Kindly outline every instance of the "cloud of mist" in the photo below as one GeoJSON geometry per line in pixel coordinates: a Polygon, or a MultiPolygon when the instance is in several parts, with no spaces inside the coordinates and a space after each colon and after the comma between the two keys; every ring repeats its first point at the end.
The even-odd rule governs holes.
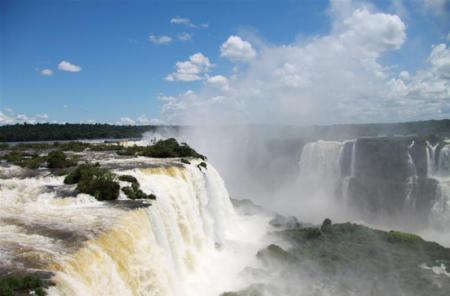
{"type": "MultiPolygon", "coordinates": [[[[163,104],[162,113],[166,122],[193,125],[177,131],[170,129],[159,129],[157,137],[175,137],[208,156],[210,161],[221,173],[233,198],[248,198],[272,210],[285,214],[298,216],[300,220],[317,223],[328,217],[336,221],[353,221],[359,217],[354,210],[346,208],[325,183],[327,178],[319,174],[302,174],[299,163],[303,147],[309,139],[297,129],[279,125],[351,122],[411,120],[421,118],[440,118],[450,115],[450,79],[449,72],[450,50],[446,44],[438,44],[431,48],[427,68],[413,73],[405,71],[394,73],[392,65],[383,65],[379,59],[387,52],[398,50],[406,41],[406,25],[398,15],[379,12],[374,6],[364,2],[333,0],[327,12],[332,25],[328,34],[277,46],[260,42],[249,41],[237,36],[225,41],[221,49],[240,66],[231,76],[220,75],[203,77],[204,87],[198,91],[187,91],[177,96],[161,95],[159,99],[163,104]],[[251,126],[252,122],[265,125],[251,126]]],[[[156,137],[152,132],[147,138],[156,137]]]]}
{"type": "Polygon", "coordinates": [[[395,65],[385,65],[379,60],[386,52],[398,50],[406,41],[406,24],[398,15],[379,12],[370,4],[339,0],[332,0],[328,12],[332,25],[328,34],[307,39],[299,39],[291,44],[273,45],[258,41],[254,49],[251,43],[238,36],[232,36],[221,45],[222,56],[233,57],[240,69],[228,76],[220,74],[218,79],[208,79],[199,91],[190,91],[174,96],[163,105],[162,112],[165,121],[170,123],[191,124],[236,124],[253,123],[276,124],[303,124],[408,120],[430,118],[441,118],[450,115],[450,80],[449,73],[450,49],[443,43],[434,46],[427,61],[428,67],[414,73],[399,71],[400,75],[394,71],[395,65]]]}

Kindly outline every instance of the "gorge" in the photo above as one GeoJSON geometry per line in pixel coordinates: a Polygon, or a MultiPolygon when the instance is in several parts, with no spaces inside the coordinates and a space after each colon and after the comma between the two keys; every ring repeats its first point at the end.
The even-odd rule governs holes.
{"type": "MultiPolygon", "coordinates": [[[[111,144],[87,144],[76,151],[65,151],[69,160],[93,163],[112,172],[118,179],[121,190],[117,200],[99,201],[94,196],[79,192],[76,185],[65,184],[66,169],[49,169],[42,164],[37,168],[21,167],[7,161],[1,162],[0,177],[1,206],[0,211],[0,278],[29,274],[40,280],[39,289],[0,286],[2,295],[17,295],[28,290],[41,295],[300,295],[349,295],[423,295],[424,291],[432,291],[432,295],[445,295],[450,286],[450,274],[447,270],[450,260],[450,250],[402,231],[417,233],[431,239],[437,233],[444,245],[448,246],[443,238],[448,233],[449,207],[448,182],[450,151],[446,142],[432,143],[409,136],[389,137],[363,137],[346,141],[313,140],[298,144],[290,170],[286,160],[278,159],[290,176],[279,191],[273,190],[274,204],[268,203],[264,196],[253,196],[252,201],[238,196],[230,196],[222,178],[211,163],[195,157],[174,157],[152,158],[129,153],[144,153],[146,145],[155,145],[155,139],[164,136],[152,134],[137,142],[121,142],[126,148],[119,148],[111,144]],[[145,195],[154,195],[153,199],[130,199],[123,190],[130,181],[135,179],[145,195]],[[276,206],[280,201],[291,207],[290,212],[276,206]],[[369,228],[363,225],[389,230],[401,230],[388,232],[369,228]],[[309,209],[316,220],[302,214],[309,209]]],[[[254,174],[253,178],[272,178],[278,171],[273,158],[262,163],[254,151],[266,151],[262,155],[267,156],[266,141],[261,141],[232,156],[244,178],[264,166],[265,174],[254,174]]],[[[227,172],[227,167],[211,153],[215,161],[227,172]]],[[[54,150],[59,145],[45,144],[46,149],[54,150]]],[[[31,153],[34,148],[16,148],[31,153]]],[[[276,183],[262,184],[260,190],[276,183]]],[[[193,147],[201,146],[193,137],[193,147]]]]}

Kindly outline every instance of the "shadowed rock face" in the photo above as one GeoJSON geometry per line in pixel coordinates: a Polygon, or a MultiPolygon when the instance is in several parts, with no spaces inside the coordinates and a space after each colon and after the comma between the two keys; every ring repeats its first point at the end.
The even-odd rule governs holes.
{"type": "Polygon", "coordinates": [[[401,221],[411,229],[420,228],[426,226],[429,213],[438,195],[438,184],[436,180],[429,177],[427,170],[427,158],[426,143],[422,140],[409,137],[387,137],[383,138],[360,138],[353,142],[344,143],[340,160],[341,175],[348,178],[347,197],[351,206],[358,209],[366,221],[376,221],[381,219],[395,223],[401,221]],[[412,215],[414,219],[407,220],[412,215]]]}

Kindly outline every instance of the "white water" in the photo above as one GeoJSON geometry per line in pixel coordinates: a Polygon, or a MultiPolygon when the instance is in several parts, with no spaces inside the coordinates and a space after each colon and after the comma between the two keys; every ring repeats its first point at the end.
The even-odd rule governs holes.
{"type": "Polygon", "coordinates": [[[328,194],[333,194],[340,179],[340,168],[339,161],[343,146],[343,143],[339,142],[323,141],[314,142],[308,143],[304,146],[299,163],[300,167],[300,176],[303,180],[307,179],[307,183],[311,182],[315,185],[318,184],[317,188],[321,187],[328,194]]]}
{"type": "MultiPolygon", "coordinates": [[[[447,229],[450,224],[450,147],[447,145],[441,148],[438,155],[436,155],[437,144],[433,147],[427,142],[427,160],[428,176],[437,180],[438,182],[439,190],[438,197],[432,208],[430,216],[430,221],[435,228],[442,230],[447,229]],[[436,161],[436,156],[439,159],[436,161]]],[[[450,237],[449,242],[450,244],[450,237]]]]}
{"type": "Polygon", "coordinates": [[[214,168],[209,163],[207,169],[199,169],[195,163],[182,167],[169,165],[120,171],[115,173],[133,175],[138,179],[144,192],[156,194],[157,198],[150,207],[129,211],[102,203],[87,195],[59,199],[55,190],[45,190],[45,185],[62,186],[62,177],[17,178],[0,180],[1,205],[0,210],[0,229],[2,237],[0,244],[0,256],[3,265],[8,264],[12,268],[20,264],[43,270],[49,270],[56,273],[52,280],[57,284],[48,290],[49,295],[158,295],[165,296],[194,295],[198,296],[217,295],[225,291],[243,288],[246,284],[238,274],[243,268],[252,264],[257,250],[264,245],[263,241],[269,217],[259,216],[240,216],[235,213],[223,182],[214,168]],[[45,232],[38,234],[37,230],[42,228],[58,229],[78,234],[85,239],[78,243],[70,239],[60,239],[45,232]]]}
{"type": "MultiPolygon", "coordinates": [[[[357,141],[352,140],[351,154],[349,165],[349,176],[341,175],[340,160],[343,156],[344,146],[346,142],[338,142],[322,141],[312,142],[305,145],[302,151],[300,159],[300,188],[306,196],[314,201],[313,205],[317,204],[325,209],[328,209],[323,205],[336,203],[330,207],[336,211],[340,211],[344,206],[344,212],[348,213],[347,219],[351,219],[352,210],[349,208],[350,202],[348,199],[348,187],[351,180],[356,174],[356,155],[357,151],[356,146],[357,141]],[[339,191],[343,199],[339,203],[339,191]],[[333,208],[337,204],[337,208],[333,208]]],[[[427,176],[438,181],[439,190],[438,197],[434,203],[429,216],[431,230],[448,229],[450,222],[450,145],[445,146],[437,153],[437,145],[432,146],[427,142],[426,156],[427,155],[427,176]]],[[[416,165],[409,150],[415,147],[414,140],[409,146],[407,152],[409,171],[409,175],[407,181],[408,186],[405,198],[405,213],[413,213],[416,206],[416,201],[411,197],[417,183],[418,177],[416,165]]],[[[446,244],[450,243],[450,240],[438,240],[446,244]]],[[[302,201],[306,204],[311,207],[310,201],[302,201]]]]}

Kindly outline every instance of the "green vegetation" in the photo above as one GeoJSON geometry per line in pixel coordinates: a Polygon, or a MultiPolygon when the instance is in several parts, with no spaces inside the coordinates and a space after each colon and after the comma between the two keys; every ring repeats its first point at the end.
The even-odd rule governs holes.
{"type": "Polygon", "coordinates": [[[138,180],[133,176],[129,175],[121,175],[117,178],[121,181],[128,182],[134,184],[138,184],[138,180]]]}
{"type": "Polygon", "coordinates": [[[120,126],[105,124],[54,124],[47,123],[43,124],[21,124],[1,126],[0,129],[0,142],[14,141],[18,142],[23,141],[45,141],[68,140],[93,139],[113,139],[136,138],[141,138],[143,133],[156,130],[158,126],[120,126]]]}
{"type": "Polygon", "coordinates": [[[40,167],[43,167],[45,162],[47,163],[47,167],[51,169],[57,169],[70,167],[76,165],[76,161],[73,159],[68,159],[64,152],[57,150],[49,152],[47,156],[41,156],[33,151],[32,153],[25,152],[20,150],[12,150],[4,155],[1,159],[5,160],[10,163],[16,165],[26,168],[32,169],[36,169],[40,167]]]}
{"type": "Polygon", "coordinates": [[[45,160],[45,158],[40,156],[36,154],[30,154],[22,152],[14,151],[10,151],[2,157],[0,159],[6,160],[7,162],[26,168],[32,169],[36,169],[42,166],[42,164],[45,160]]]}
{"type": "Polygon", "coordinates": [[[300,278],[306,279],[312,286],[319,281],[327,286],[333,295],[387,295],[383,292],[389,291],[390,295],[447,295],[450,288],[450,278],[445,275],[438,276],[430,270],[419,266],[437,266],[444,265],[450,268],[450,249],[445,248],[433,242],[428,242],[416,235],[397,231],[386,232],[351,223],[332,224],[330,219],[326,219],[320,228],[304,228],[300,227],[276,232],[293,246],[285,250],[275,245],[271,245],[259,251],[257,256],[263,264],[281,266],[291,273],[294,267],[300,278]]]}
{"type": "MultiPolygon", "coordinates": [[[[135,156],[141,156],[155,158],[182,158],[186,157],[199,158],[206,161],[206,157],[198,153],[188,145],[185,143],[178,143],[176,139],[171,138],[164,140],[159,140],[153,144],[148,146],[131,146],[117,152],[118,155],[135,156]]],[[[180,162],[187,163],[185,162],[191,163],[183,158],[180,162]]]]}
{"type": "Polygon", "coordinates": [[[387,233],[387,239],[389,242],[396,243],[419,243],[423,242],[422,238],[414,234],[406,233],[398,231],[391,231],[387,233]]]}
{"type": "MultiPolygon", "coordinates": [[[[143,133],[157,130],[159,126],[122,126],[103,124],[54,124],[47,123],[43,124],[21,124],[0,126],[0,142],[27,141],[45,141],[68,140],[93,139],[110,139],[141,138],[143,133]]],[[[439,142],[444,137],[450,138],[450,120],[446,119],[442,120],[435,120],[399,123],[373,124],[348,124],[338,125],[305,127],[296,129],[294,134],[315,138],[333,140],[340,140],[354,138],[363,136],[396,135],[415,135],[435,143],[439,142]]],[[[182,128],[175,126],[165,126],[175,132],[182,128]]],[[[286,128],[286,132],[290,132],[293,128],[286,128]]],[[[267,127],[261,127],[261,129],[267,129],[267,127]]]]}
{"type": "Polygon", "coordinates": [[[277,245],[273,244],[270,245],[263,249],[258,251],[256,256],[265,263],[268,264],[270,260],[278,261],[278,263],[287,264],[295,264],[297,260],[297,257],[291,254],[283,249],[277,245]]]}
{"type": "Polygon", "coordinates": [[[145,193],[140,189],[138,184],[133,183],[131,186],[127,186],[122,188],[122,191],[126,194],[128,198],[133,200],[138,199],[148,199],[155,200],[156,198],[157,197],[153,194],[147,194],[145,193]]]}
{"type": "Polygon", "coordinates": [[[100,201],[106,201],[115,200],[118,198],[120,191],[120,185],[118,181],[121,181],[131,183],[131,185],[123,187],[122,191],[128,198],[133,200],[138,199],[146,199],[155,200],[156,196],[153,194],[147,194],[142,191],[136,178],[130,175],[124,175],[118,176],[111,172],[107,169],[102,167],[98,164],[93,165],[91,164],[80,164],[65,177],[64,182],[66,184],[77,184],[76,188],[78,192],[85,193],[93,196],[100,201]]]}
{"type": "Polygon", "coordinates": [[[187,165],[191,164],[190,161],[189,161],[185,159],[181,159],[180,162],[184,164],[188,164],[187,165]]]}
{"type": "Polygon", "coordinates": [[[197,166],[200,170],[202,168],[207,169],[207,164],[204,162],[199,163],[197,166]]]}
{"type": "Polygon", "coordinates": [[[72,159],[67,159],[67,158],[64,152],[58,150],[56,151],[51,151],[48,155],[46,159],[47,163],[47,167],[52,169],[57,168],[64,168],[74,166],[76,165],[76,161],[72,159]]]}
{"type": "Polygon", "coordinates": [[[8,276],[0,278],[0,295],[3,296],[28,295],[32,295],[31,292],[38,296],[42,296],[47,295],[43,288],[43,284],[41,280],[37,277],[32,275],[26,275],[24,276],[8,276]]]}
{"type": "Polygon", "coordinates": [[[143,192],[140,188],[140,184],[136,178],[130,175],[122,175],[118,177],[120,181],[128,182],[131,183],[131,186],[127,186],[122,188],[122,191],[128,198],[133,200],[138,199],[148,199],[155,200],[156,196],[153,194],[147,194],[143,192]]]}
{"type": "Polygon", "coordinates": [[[119,197],[120,186],[116,180],[116,176],[108,170],[99,166],[98,164],[95,165],[87,164],[80,165],[68,175],[64,178],[64,183],[69,184],[77,184],[77,190],[82,193],[90,194],[100,201],[109,200],[115,200],[119,197]]]}
{"type": "Polygon", "coordinates": [[[256,256],[263,267],[248,268],[241,276],[250,277],[252,282],[269,284],[252,285],[239,291],[223,293],[222,296],[303,295],[307,296],[328,295],[342,296],[355,295],[365,296],[394,295],[422,296],[424,295],[447,296],[450,289],[450,277],[441,268],[442,274],[436,268],[450,267],[450,249],[433,242],[426,241],[416,235],[397,231],[386,232],[351,223],[333,224],[330,219],[325,219],[320,227],[296,227],[274,232],[274,241],[284,241],[288,247],[283,248],[277,245],[272,244],[258,251],[256,256]],[[267,270],[274,271],[275,277],[268,276],[267,270]]]}
{"type": "Polygon", "coordinates": [[[142,156],[158,158],[184,157],[191,157],[195,158],[206,159],[206,157],[198,153],[193,149],[185,143],[179,144],[176,139],[172,138],[168,138],[170,139],[156,141],[156,143],[150,146],[144,147],[141,153],[142,156]]]}

